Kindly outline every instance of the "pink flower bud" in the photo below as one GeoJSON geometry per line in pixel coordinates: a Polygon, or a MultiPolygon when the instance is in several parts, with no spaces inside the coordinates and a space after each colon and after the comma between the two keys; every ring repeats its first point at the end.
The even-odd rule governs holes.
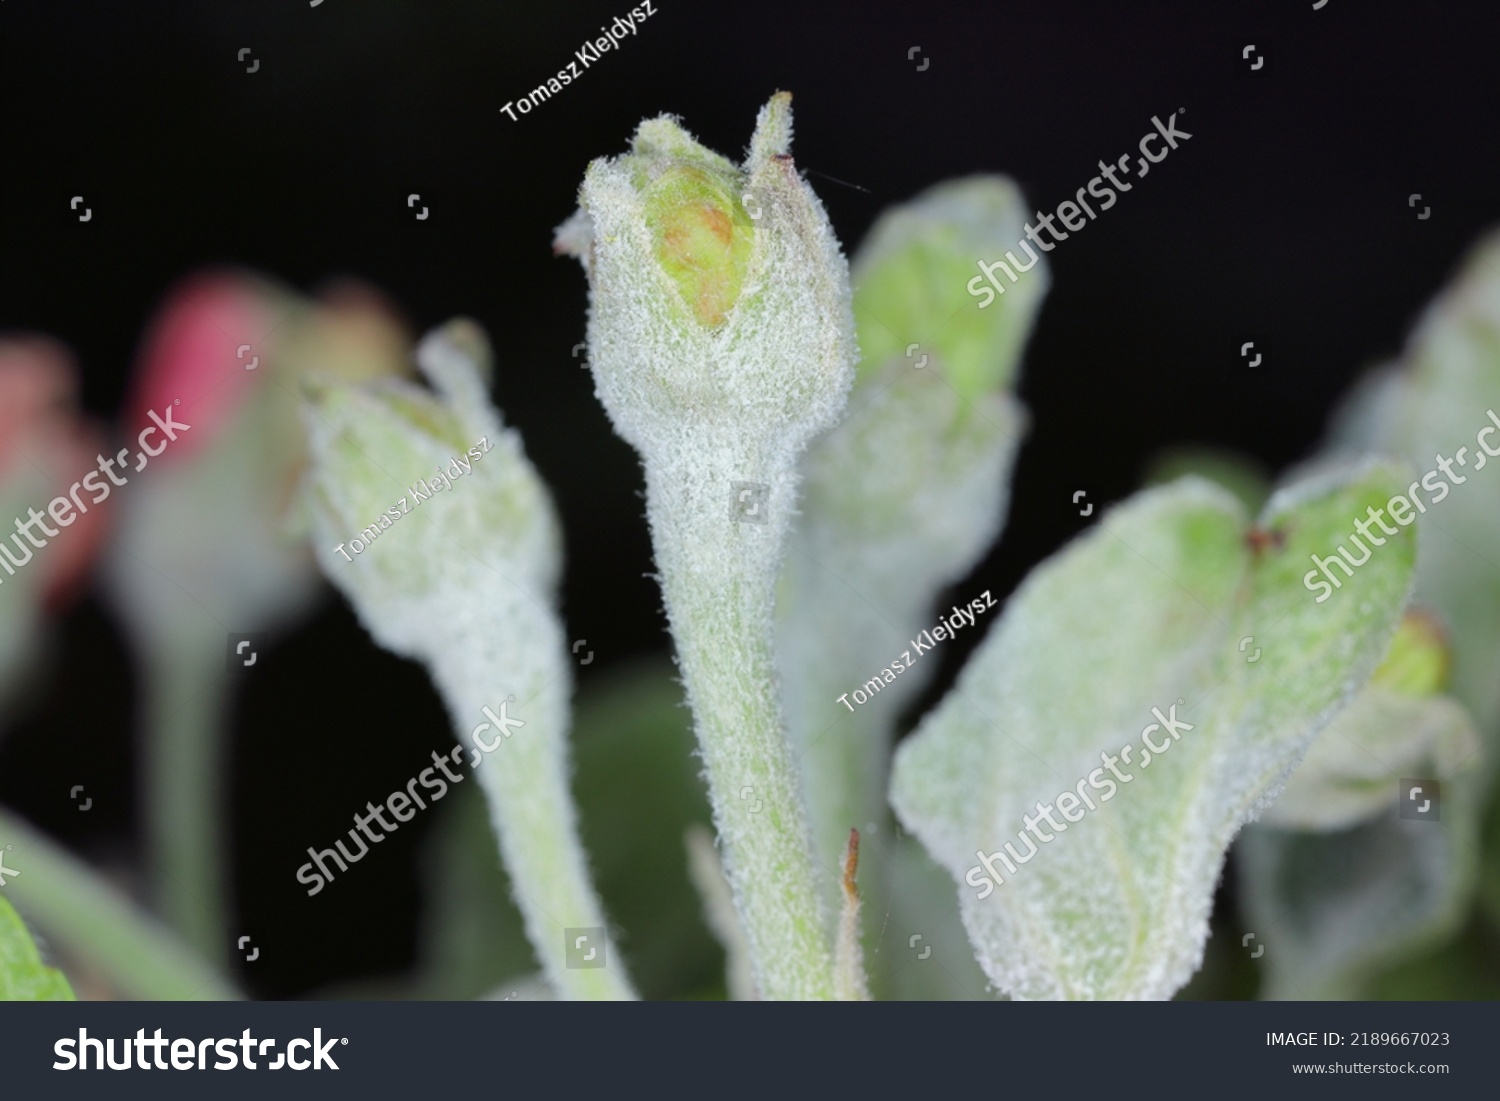
{"type": "Polygon", "coordinates": [[[192,425],[164,454],[161,461],[176,461],[203,447],[225,427],[266,376],[273,331],[292,305],[260,281],[240,272],[222,271],[192,275],[172,290],[150,327],[140,353],[134,385],[124,419],[127,441],[150,424],[149,411],[161,412],[176,403],[176,418],[192,425]]]}

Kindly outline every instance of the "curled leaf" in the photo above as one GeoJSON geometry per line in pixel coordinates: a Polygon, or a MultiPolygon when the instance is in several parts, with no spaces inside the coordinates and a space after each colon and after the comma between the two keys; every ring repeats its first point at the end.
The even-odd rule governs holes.
{"type": "Polygon", "coordinates": [[[1201,960],[1215,885],[1231,838],[1275,795],[1320,729],[1360,686],[1383,655],[1409,592],[1415,540],[1402,528],[1327,602],[1319,604],[1301,582],[1310,554],[1330,554],[1368,504],[1384,503],[1400,485],[1369,468],[1300,484],[1274,495],[1254,529],[1234,496],[1192,477],[1138,495],[1028,577],[943,702],[897,753],[892,800],[903,821],[957,880],[964,924],[990,981],[1018,998],[1168,998],[1187,981],[1201,960]]]}

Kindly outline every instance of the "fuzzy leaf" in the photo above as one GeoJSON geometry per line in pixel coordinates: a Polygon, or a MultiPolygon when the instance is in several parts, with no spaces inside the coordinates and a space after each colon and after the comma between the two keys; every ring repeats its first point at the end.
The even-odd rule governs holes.
{"type": "Polygon", "coordinates": [[[1368,504],[1383,504],[1400,484],[1378,471],[1364,469],[1282,490],[1267,504],[1256,541],[1241,504],[1226,491],[1193,477],[1135,497],[1028,577],[965,669],[956,687],[897,754],[892,799],[901,818],[958,881],[962,916],[981,963],[994,984],[1019,998],[1167,998],[1187,981],[1201,960],[1215,884],[1232,837],[1279,789],[1318,731],[1369,675],[1385,650],[1407,597],[1413,564],[1413,536],[1403,528],[1328,601],[1320,606],[1300,582],[1310,553],[1330,554],[1368,504]],[[1052,832],[1038,813],[1062,792],[1098,794],[1093,812],[1074,796],[1066,809],[1079,817],[1052,832]],[[993,855],[1006,841],[1027,860],[1010,872],[993,855]],[[984,892],[981,855],[989,856],[1004,882],[984,892]],[[1261,652],[1253,663],[1239,643],[1250,636],[1261,652]],[[1124,764],[1116,783],[1104,766],[1124,764]],[[1046,851],[1025,852],[1033,836],[1046,851]]]}
{"type": "Polygon", "coordinates": [[[1470,709],[1481,732],[1491,739],[1488,766],[1492,771],[1500,758],[1495,748],[1500,737],[1500,556],[1492,549],[1500,545],[1500,466],[1494,462],[1500,440],[1500,235],[1493,235],[1476,247],[1452,285],[1435,299],[1412,334],[1398,370],[1386,369],[1371,376],[1355,393],[1338,418],[1333,435],[1333,452],[1395,456],[1418,472],[1437,471],[1439,457],[1451,462],[1452,480],[1439,473],[1416,491],[1428,510],[1420,519],[1422,551],[1415,598],[1441,616],[1450,634],[1454,657],[1453,694],[1470,709]],[[1457,462],[1460,447],[1467,450],[1461,465],[1457,462]]]}
{"type": "Polygon", "coordinates": [[[1015,182],[1003,176],[978,176],[943,182],[910,201],[883,213],[860,248],[853,267],[854,309],[861,352],[860,375],[877,372],[894,359],[913,364],[911,344],[936,356],[949,383],[964,400],[1012,387],[1023,346],[1051,280],[1046,263],[1033,261],[1033,270],[1005,296],[981,309],[972,294],[961,290],[974,274],[978,260],[998,257],[1022,237],[1030,209],[1015,182]]]}
{"type": "MultiPolygon", "coordinates": [[[[865,907],[871,979],[879,987],[892,957],[873,954],[886,918],[882,907],[890,832],[884,793],[897,718],[937,670],[936,661],[909,667],[899,657],[932,619],[938,594],[971,571],[999,535],[1009,504],[1012,465],[1028,423],[1026,411],[1009,391],[1019,374],[1021,343],[1031,328],[1049,279],[1041,260],[1024,283],[983,311],[963,288],[979,257],[997,255],[1021,236],[1027,208],[1017,186],[1004,176],[980,176],[945,182],[882,214],[853,260],[854,310],[862,358],[847,417],[814,443],[801,462],[805,499],[780,580],[776,655],[792,744],[796,747],[820,868],[836,872],[851,826],[862,832],[861,890],[872,903],[865,907]],[[847,694],[871,679],[884,690],[850,711],[847,694]]],[[[824,874],[826,901],[839,906],[838,875],[824,874]]]]}

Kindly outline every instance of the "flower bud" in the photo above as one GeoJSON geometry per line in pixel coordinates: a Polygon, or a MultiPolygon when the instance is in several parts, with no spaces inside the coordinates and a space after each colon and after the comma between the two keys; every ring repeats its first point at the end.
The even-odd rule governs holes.
{"type": "Polygon", "coordinates": [[[732,172],[715,172],[703,167],[684,164],[665,168],[644,190],[644,214],[652,232],[656,260],[676,284],[684,304],[702,327],[713,329],[723,325],[740,292],[753,246],[754,225],[734,191],[737,182],[732,172]]]}
{"type": "Polygon", "coordinates": [[[306,462],[306,446],[297,413],[298,380],[312,374],[361,378],[406,372],[410,344],[395,314],[374,292],[343,285],[315,302],[247,272],[221,271],[195,274],[174,288],[147,330],[125,415],[123,443],[136,452],[140,432],[167,409],[183,428],[148,461],[132,461],[120,494],[118,540],[110,561],[111,593],[136,635],[158,643],[221,636],[223,631],[272,631],[283,628],[311,606],[319,578],[303,539],[304,524],[294,505],[296,487],[306,462]],[[225,531],[237,533],[226,552],[225,531]]]}
{"type": "Polygon", "coordinates": [[[491,586],[521,583],[532,592],[547,592],[555,585],[561,561],[559,524],[544,485],[522,451],[518,435],[504,428],[485,395],[490,352],[482,330],[470,321],[456,321],[426,337],[418,349],[418,363],[437,393],[392,378],[362,385],[324,380],[306,383],[306,424],[313,461],[308,480],[315,549],[328,576],[344,589],[379,641],[404,653],[424,650],[428,627],[443,629],[432,614],[433,607],[459,607],[480,599],[491,586]]]}
{"type": "Polygon", "coordinates": [[[605,407],[621,435],[644,451],[660,444],[687,420],[753,422],[795,447],[836,418],[851,380],[854,353],[846,264],[817,197],[794,169],[788,151],[791,136],[790,95],[778,92],[760,113],[748,158],[740,167],[707,149],[666,115],[640,124],[629,154],[591,163],[580,193],[580,211],[557,231],[556,249],[580,258],[591,280],[590,359],[605,407]]]}
{"type": "Polygon", "coordinates": [[[70,353],[57,342],[36,335],[0,338],[0,695],[23,675],[28,659],[36,649],[43,610],[57,607],[76,590],[101,545],[105,516],[85,489],[79,499],[68,495],[80,491],[79,481],[92,471],[102,433],[82,420],[77,410],[77,377],[70,353]],[[49,511],[56,501],[62,501],[56,515],[49,511]],[[50,537],[42,524],[54,525],[50,537]]]}
{"type": "Polygon", "coordinates": [[[83,490],[81,504],[68,496],[70,489],[93,470],[103,433],[83,420],[77,409],[77,371],[69,350],[53,340],[37,336],[17,336],[0,340],[0,540],[6,540],[7,563],[0,575],[0,584],[32,588],[48,606],[57,607],[75,590],[100,547],[105,531],[105,512],[89,503],[93,494],[83,490]],[[27,565],[29,544],[11,529],[15,519],[26,520],[32,507],[46,515],[50,503],[60,497],[70,505],[63,513],[66,525],[54,517],[49,522],[60,529],[44,549],[36,551],[37,562],[27,565]]]}

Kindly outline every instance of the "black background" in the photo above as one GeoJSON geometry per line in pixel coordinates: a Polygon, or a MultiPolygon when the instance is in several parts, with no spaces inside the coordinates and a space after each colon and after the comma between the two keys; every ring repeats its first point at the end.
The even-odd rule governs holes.
{"type": "MultiPolygon", "coordinates": [[[[1174,110],[1191,138],[1097,220],[1047,256],[1054,281],[1027,353],[1020,392],[1033,417],[1003,541],[963,588],[1009,592],[1029,568],[1138,486],[1144,466],[1162,447],[1202,441],[1242,451],[1276,471],[1314,446],[1334,401],[1363,369],[1394,355],[1418,312],[1496,215],[1499,8],[1492,2],[1425,4],[1344,0],[1252,3],[698,4],[661,0],[634,37],[516,122],[498,110],[551,76],[630,2],[561,5],[367,0],[196,3],[4,0],[0,23],[0,330],[46,331],[72,346],[85,369],[85,406],[101,419],[115,416],[146,320],[175,280],[205,264],[244,264],[311,292],[333,275],[355,274],[386,291],[418,331],[464,313],[484,323],[498,350],[497,400],[558,499],[569,543],[564,614],[599,657],[581,672],[582,689],[630,657],[667,647],[632,451],[613,435],[571,350],[583,337],[585,284],[577,263],[551,255],[551,229],[568,215],[587,161],[622,151],[639,119],[671,111],[708,145],[735,156],[746,147],[757,108],[778,88],[795,93],[796,155],[851,253],[879,211],[947,177],[989,170],[1014,175],[1035,207],[1050,211],[1174,110]],[[1238,350],[1252,338],[1265,359],[1251,371],[1238,350]],[[417,222],[405,201],[415,191],[432,214],[417,222]],[[1093,519],[1079,518],[1075,490],[1097,503],[1093,519]],[[79,224],[70,196],[83,195],[94,216],[79,224]],[[1266,63],[1253,73],[1240,51],[1252,43],[1266,63]]],[[[382,870],[310,905],[287,873],[311,839],[287,808],[315,802],[354,808],[448,738],[445,718],[424,674],[373,647],[343,605],[330,597],[319,616],[273,651],[236,706],[232,789],[240,918],[281,949],[240,977],[254,994],[285,997],[409,964],[418,907],[413,830],[394,840],[382,870]]],[[[0,798],[88,855],[118,859],[134,852],[132,661],[107,613],[91,598],[67,613],[50,668],[0,746],[0,798]],[[80,816],[66,794],[78,782],[95,794],[95,812],[80,816]]],[[[973,639],[943,654],[951,676],[973,639]]]]}

